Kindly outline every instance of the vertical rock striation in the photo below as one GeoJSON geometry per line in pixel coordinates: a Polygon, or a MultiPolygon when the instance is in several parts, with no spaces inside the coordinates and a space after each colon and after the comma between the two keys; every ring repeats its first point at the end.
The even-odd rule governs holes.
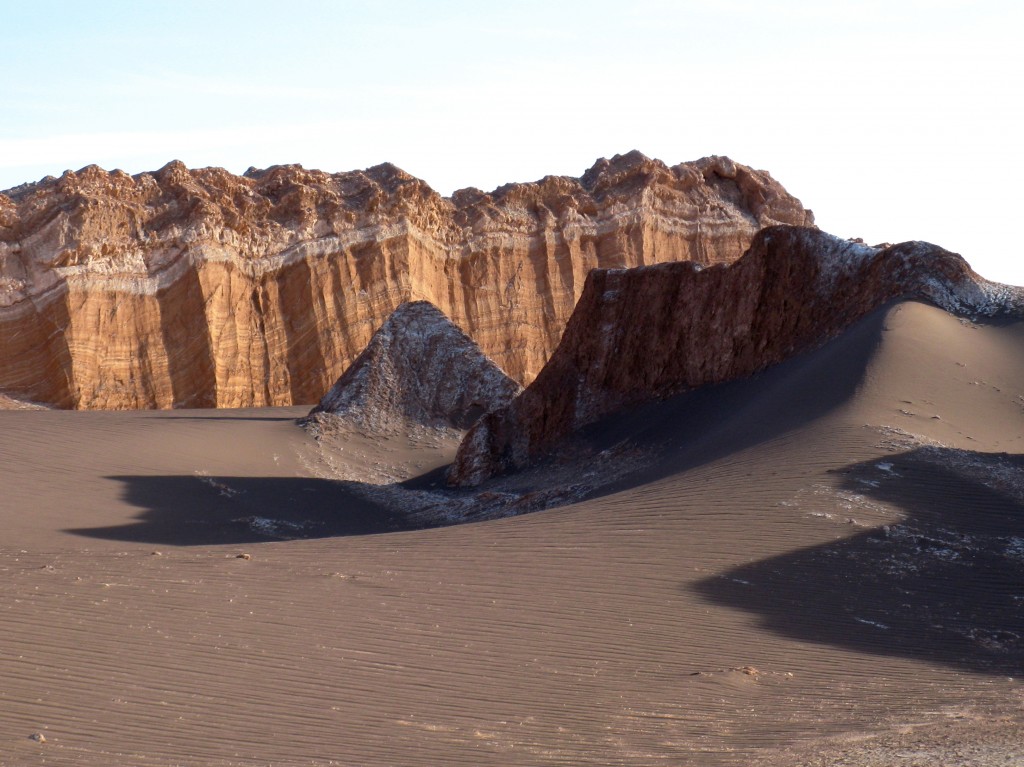
{"type": "Polygon", "coordinates": [[[428,299],[469,334],[494,361],[521,383],[531,382],[553,351],[592,268],[624,267],[683,260],[705,265],[735,261],[761,227],[779,223],[809,225],[814,217],[768,175],[717,156],[671,167],[634,152],[599,162],[580,178],[548,177],[535,183],[506,185],[489,194],[467,188],[446,199],[391,164],[337,175],[285,165],[236,176],[217,168],[190,170],[177,162],[137,177],[93,166],[0,193],[0,392],[62,407],[105,408],[231,407],[315,403],[364,348],[372,333],[401,302],[428,299]]]}

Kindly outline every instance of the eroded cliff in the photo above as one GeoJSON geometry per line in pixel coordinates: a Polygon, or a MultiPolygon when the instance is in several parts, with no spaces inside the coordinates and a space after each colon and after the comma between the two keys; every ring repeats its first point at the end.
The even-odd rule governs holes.
{"type": "Polygon", "coordinates": [[[759,232],[745,256],[733,264],[703,268],[693,263],[670,263],[639,268],[593,270],[558,348],[534,382],[508,406],[485,416],[465,437],[448,477],[453,484],[472,485],[507,470],[524,466],[575,430],[619,408],[702,386],[740,378],[821,344],[879,306],[898,298],[922,299],[964,317],[1024,316],[1024,289],[984,281],[958,255],[928,243],[910,242],[883,248],[838,239],[815,229],[778,225],[759,232]]]}
{"type": "Polygon", "coordinates": [[[687,260],[704,266],[738,259],[760,228],[777,223],[810,224],[814,217],[768,175],[717,156],[670,167],[635,152],[599,162],[580,178],[548,177],[535,183],[505,185],[489,194],[467,188],[446,199],[391,164],[337,175],[284,165],[236,176],[217,168],[190,170],[175,161],[156,172],[133,176],[92,166],[0,194],[0,390],[33,401],[78,408],[148,408],[309,404],[316,402],[367,344],[374,331],[402,301],[427,299],[463,328],[500,367],[522,384],[532,380],[554,350],[591,269],[687,260]]]}

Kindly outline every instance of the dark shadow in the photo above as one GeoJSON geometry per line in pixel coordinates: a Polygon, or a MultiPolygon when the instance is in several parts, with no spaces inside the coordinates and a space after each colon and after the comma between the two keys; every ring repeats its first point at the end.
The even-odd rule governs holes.
{"type": "Polygon", "coordinates": [[[142,543],[183,546],[250,543],[261,541],[376,534],[411,529],[401,515],[356,493],[356,483],[307,478],[271,477],[267,478],[194,476],[115,476],[107,478],[123,483],[125,501],[142,509],[135,522],[114,527],[73,529],[68,532],[88,537],[142,543]]]}
{"type": "Polygon", "coordinates": [[[443,465],[419,475],[397,483],[398,486],[408,490],[420,490],[425,491],[438,490],[442,489],[451,494],[456,496],[460,494],[459,489],[450,489],[447,485],[447,473],[450,465],[443,465]]]}
{"type": "Polygon", "coordinates": [[[730,570],[721,576],[700,581],[694,588],[705,599],[758,614],[764,627],[781,635],[875,654],[901,656],[960,667],[973,672],[1017,676],[1024,671],[1024,458],[930,447],[846,467],[840,489],[899,508],[908,514],[903,522],[730,570]]]}

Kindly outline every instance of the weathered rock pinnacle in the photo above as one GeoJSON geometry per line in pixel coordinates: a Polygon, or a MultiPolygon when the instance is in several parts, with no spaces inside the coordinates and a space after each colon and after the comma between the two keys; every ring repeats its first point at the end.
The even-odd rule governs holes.
{"type": "Polygon", "coordinates": [[[374,335],[366,348],[309,415],[328,415],[342,418],[366,431],[383,432],[401,430],[411,424],[433,427],[467,429],[482,415],[509,403],[523,388],[508,377],[480,350],[479,346],[428,301],[401,304],[374,335]]]}

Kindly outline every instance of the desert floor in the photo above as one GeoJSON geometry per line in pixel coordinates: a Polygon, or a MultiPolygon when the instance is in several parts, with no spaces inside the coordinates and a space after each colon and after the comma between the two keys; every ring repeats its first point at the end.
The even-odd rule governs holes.
{"type": "MultiPolygon", "coordinates": [[[[321,447],[295,422],[308,408],[226,411],[114,412],[0,410],[0,765],[843,765],[1021,765],[1024,757],[1024,325],[977,326],[918,303],[902,303],[877,312],[828,346],[751,379],[635,409],[586,430],[567,457],[553,459],[516,486],[523,497],[556,483],[574,483],[583,500],[533,513],[424,528],[423,498],[449,499],[432,470],[452,460],[454,439],[353,436],[321,447]],[[619,456],[632,468],[626,474],[601,469],[619,456]],[[428,477],[388,488],[389,477],[428,477]]],[[[486,487],[459,495],[462,510],[495,498],[486,487]]]]}

